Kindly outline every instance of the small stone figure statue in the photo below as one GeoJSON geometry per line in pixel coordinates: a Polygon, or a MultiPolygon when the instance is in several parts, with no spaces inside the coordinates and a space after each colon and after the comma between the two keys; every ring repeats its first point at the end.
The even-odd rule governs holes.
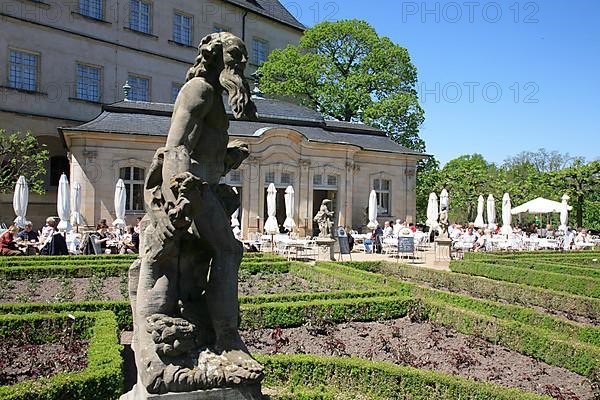
{"type": "Polygon", "coordinates": [[[448,225],[449,227],[448,218],[448,210],[445,206],[441,211],[439,215],[440,238],[441,239],[448,239],[448,225]]]}
{"type": "Polygon", "coordinates": [[[229,122],[222,99],[222,92],[227,91],[231,110],[235,118],[256,119],[256,109],[243,73],[248,57],[244,43],[230,32],[210,34],[201,40],[198,55],[176,100],[165,147],[157,150],[145,183],[144,192],[147,213],[142,222],[141,256],[130,268],[129,288],[134,321],[133,346],[138,374],[137,388],[122,399],[144,399],[147,395],[214,389],[243,391],[243,399],[259,399],[263,368],[249,353],[239,334],[238,270],[242,257],[242,244],[233,236],[229,217],[239,206],[239,197],[229,186],[219,184],[220,178],[239,166],[248,155],[247,145],[229,142],[228,132],[229,122]]]}
{"type": "Polygon", "coordinates": [[[327,204],[331,203],[331,200],[327,199],[324,199],[321,205],[319,210],[315,216],[314,221],[318,224],[320,232],[318,237],[330,239],[332,236],[332,228],[333,224],[332,220],[334,213],[328,210],[327,204]]]}

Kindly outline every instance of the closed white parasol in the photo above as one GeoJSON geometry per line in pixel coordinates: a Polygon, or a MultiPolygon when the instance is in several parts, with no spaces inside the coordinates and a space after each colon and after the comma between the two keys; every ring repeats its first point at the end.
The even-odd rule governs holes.
{"type": "Polygon", "coordinates": [[[293,220],[294,214],[294,190],[291,185],[286,188],[285,195],[286,219],[283,225],[288,231],[292,232],[296,225],[294,219],[293,220]]]}
{"type": "Polygon", "coordinates": [[[437,197],[436,193],[431,192],[429,199],[427,209],[427,216],[426,225],[430,227],[431,231],[438,228],[438,222],[439,214],[437,197]]]}
{"type": "MultiPolygon", "coordinates": [[[[239,239],[241,234],[239,219],[240,208],[237,208],[233,214],[231,216],[231,225],[234,236],[239,239]]],[[[232,190],[237,194],[238,194],[237,188],[232,186],[232,190]]]]}
{"type": "Polygon", "coordinates": [[[571,208],[568,204],[569,196],[565,194],[562,198],[561,208],[560,215],[560,220],[561,226],[560,224],[559,230],[567,232],[568,219],[569,209],[571,208]]]}
{"type": "Polygon", "coordinates": [[[28,204],[28,185],[24,176],[20,176],[17,181],[13,198],[13,207],[16,217],[14,223],[20,228],[24,228],[26,221],[26,216],[28,204]]]}
{"type": "Polygon", "coordinates": [[[488,197],[487,202],[487,210],[488,228],[493,230],[496,229],[496,217],[495,200],[492,194],[491,193],[488,197]]]}
{"type": "Polygon", "coordinates": [[[59,182],[57,200],[57,210],[60,221],[57,227],[59,231],[64,232],[69,232],[73,229],[69,221],[70,217],[70,189],[68,180],[67,176],[63,173],[60,178],[59,182]]]}
{"type": "Polygon", "coordinates": [[[511,227],[512,219],[511,206],[512,208],[510,196],[508,193],[504,193],[502,201],[502,221],[503,225],[501,231],[502,235],[509,235],[513,232],[511,227]]]}
{"type": "Polygon", "coordinates": [[[114,226],[120,229],[124,228],[126,225],[125,219],[126,199],[126,192],[125,185],[122,179],[119,179],[116,185],[115,190],[114,199],[114,203],[116,218],[113,222],[113,226],[114,226]]]}
{"type": "Polygon", "coordinates": [[[84,224],[81,215],[81,185],[77,182],[73,184],[72,193],[73,209],[71,215],[71,224],[78,226],[84,224]]]}
{"type": "Polygon", "coordinates": [[[268,218],[264,225],[264,229],[266,233],[270,235],[274,235],[279,233],[279,229],[278,222],[276,216],[276,199],[277,191],[273,183],[268,185],[267,194],[267,210],[268,218]]]}
{"type": "Polygon", "coordinates": [[[474,223],[474,226],[478,228],[484,228],[485,224],[483,216],[484,210],[484,198],[481,194],[478,198],[477,211],[477,216],[474,223]]]}
{"type": "Polygon", "coordinates": [[[374,229],[378,226],[377,215],[377,196],[375,190],[371,190],[369,197],[368,210],[368,217],[369,221],[367,225],[368,229],[374,229]]]}

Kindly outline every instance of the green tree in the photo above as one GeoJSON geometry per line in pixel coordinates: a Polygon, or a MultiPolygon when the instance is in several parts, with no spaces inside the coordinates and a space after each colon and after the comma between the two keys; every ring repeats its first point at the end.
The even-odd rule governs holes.
{"type": "Polygon", "coordinates": [[[583,226],[585,208],[586,202],[593,201],[597,201],[598,191],[600,188],[600,161],[595,161],[585,164],[579,160],[570,167],[552,173],[552,181],[554,187],[567,193],[571,198],[570,203],[575,208],[577,226],[583,226]]]}
{"type": "Polygon", "coordinates": [[[438,186],[435,191],[438,193],[444,187],[448,190],[450,199],[449,216],[450,220],[462,222],[470,222],[474,221],[477,211],[477,200],[479,195],[493,194],[496,198],[501,197],[501,189],[496,188],[498,172],[496,166],[487,162],[480,154],[474,154],[472,155],[464,155],[450,161],[443,167],[439,174],[438,186]]]}
{"type": "Polygon", "coordinates": [[[418,135],[420,126],[424,119],[424,113],[418,102],[416,87],[417,72],[406,49],[392,42],[389,38],[380,36],[367,22],[358,20],[345,20],[336,22],[323,22],[306,31],[298,46],[291,46],[273,51],[266,62],[259,69],[261,90],[270,95],[292,97],[304,104],[319,111],[326,117],[344,121],[363,122],[380,128],[389,134],[391,139],[409,148],[421,151],[425,150],[425,145],[418,135]]]}
{"type": "Polygon", "coordinates": [[[43,178],[46,173],[45,164],[48,159],[48,152],[45,148],[45,145],[40,144],[32,134],[28,132],[24,134],[19,133],[7,134],[4,130],[0,130],[0,192],[7,193],[12,192],[19,177],[23,175],[27,181],[30,190],[36,193],[44,194],[44,182],[43,178]]]}

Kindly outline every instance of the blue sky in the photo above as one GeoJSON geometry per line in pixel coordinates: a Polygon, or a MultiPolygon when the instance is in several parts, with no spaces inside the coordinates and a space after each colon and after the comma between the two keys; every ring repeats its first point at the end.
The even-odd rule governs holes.
{"type": "Polygon", "coordinates": [[[419,88],[421,103],[427,115],[421,133],[427,144],[427,151],[444,163],[462,154],[481,153],[488,161],[499,162],[523,150],[535,150],[542,147],[594,159],[600,158],[600,26],[600,2],[596,0],[496,1],[465,1],[321,0],[283,0],[284,4],[308,27],[324,20],[355,18],[365,19],[382,35],[407,48],[419,73],[419,88]]]}

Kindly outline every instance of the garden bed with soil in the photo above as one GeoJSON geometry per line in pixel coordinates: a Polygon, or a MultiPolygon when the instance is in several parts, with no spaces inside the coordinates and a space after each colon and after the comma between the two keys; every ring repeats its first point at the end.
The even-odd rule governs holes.
{"type": "MultiPolygon", "coordinates": [[[[119,301],[128,299],[127,274],[120,277],[62,278],[52,278],[5,281],[0,284],[0,303],[52,303],[90,301],[119,301]]],[[[268,294],[303,293],[321,292],[331,290],[322,285],[302,278],[290,273],[276,273],[268,272],[251,275],[240,271],[239,294],[243,296],[248,296],[268,294]]]]}
{"type": "Polygon", "coordinates": [[[71,341],[68,338],[62,343],[27,344],[15,345],[14,343],[6,342],[0,344],[0,386],[11,385],[27,380],[34,380],[43,377],[49,377],[64,372],[74,372],[81,371],[87,367],[87,354],[88,341],[77,339],[71,341]]]}
{"type": "Polygon", "coordinates": [[[245,331],[243,337],[251,352],[266,354],[282,353],[287,354],[303,353],[326,356],[352,356],[375,361],[381,361],[456,375],[479,381],[487,381],[507,387],[512,387],[549,396],[563,400],[592,400],[600,398],[600,391],[586,378],[564,369],[546,364],[504,347],[495,345],[475,337],[464,335],[430,323],[416,323],[407,318],[390,321],[378,322],[307,325],[298,328],[245,331]]]}

